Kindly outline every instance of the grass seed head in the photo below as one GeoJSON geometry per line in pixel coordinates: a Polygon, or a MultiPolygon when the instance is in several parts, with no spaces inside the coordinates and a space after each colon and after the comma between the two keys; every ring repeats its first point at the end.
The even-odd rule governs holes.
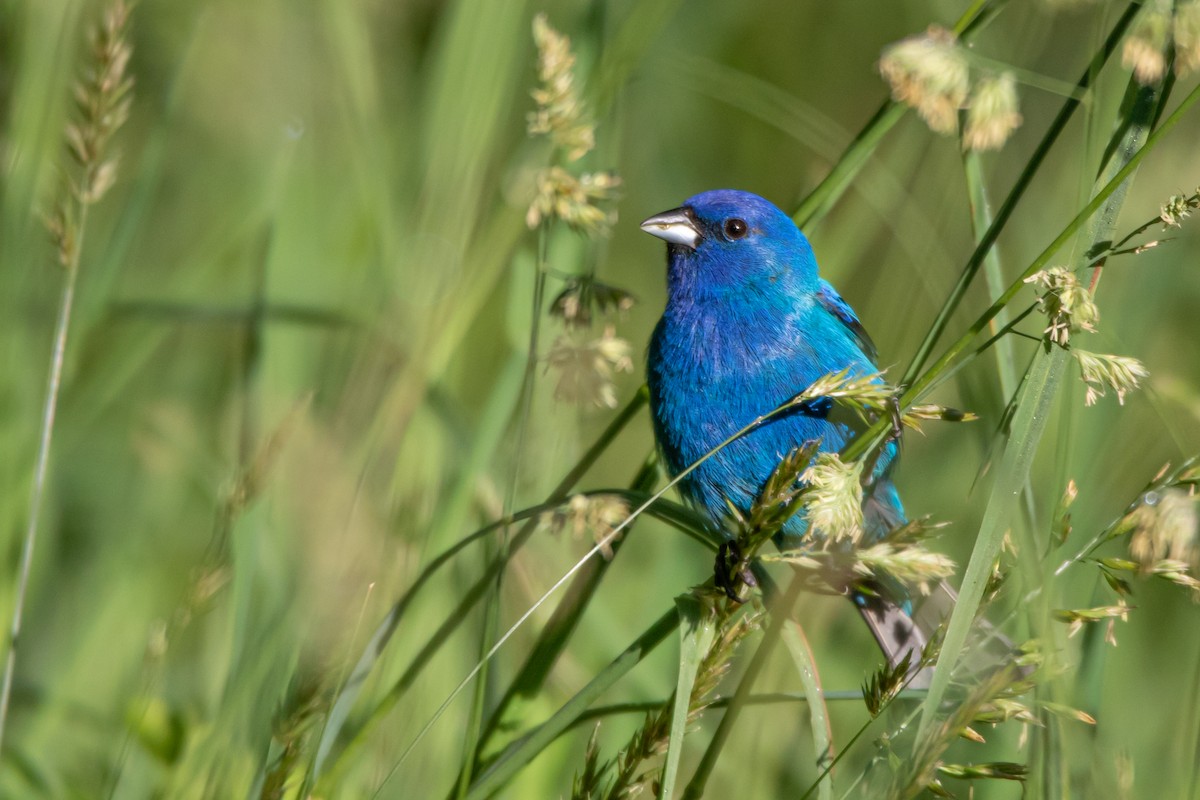
{"type": "Polygon", "coordinates": [[[914,108],[932,130],[944,134],[952,134],[957,130],[959,109],[963,107],[967,97],[969,85],[969,71],[966,57],[959,46],[953,33],[943,28],[932,26],[924,34],[899,41],[884,49],[879,64],[879,70],[891,87],[894,99],[914,108]]]}
{"type": "Polygon", "coordinates": [[[617,404],[615,377],[617,373],[633,371],[631,348],[628,341],[616,335],[612,326],[607,326],[598,337],[592,337],[579,333],[565,333],[557,338],[546,357],[547,366],[557,374],[555,397],[561,401],[581,405],[615,408],[617,404]]]}
{"type": "Polygon", "coordinates": [[[531,92],[538,108],[529,114],[527,129],[530,135],[548,135],[556,146],[561,149],[568,160],[577,160],[595,147],[595,127],[578,90],[574,68],[576,59],[570,48],[570,39],[550,26],[545,14],[541,13],[533,19],[533,36],[538,52],[538,87],[531,92]]]}
{"type": "Polygon", "coordinates": [[[999,149],[1022,122],[1018,101],[1015,78],[1011,72],[1005,72],[999,75],[987,77],[980,81],[971,96],[963,142],[965,149],[978,151],[999,149]]]}
{"type": "Polygon", "coordinates": [[[1144,9],[1125,40],[1122,55],[1122,61],[1125,67],[1132,69],[1136,80],[1143,85],[1152,85],[1161,80],[1166,72],[1166,52],[1172,24],[1170,4],[1156,0],[1144,9]]]}
{"type": "Polygon", "coordinates": [[[835,542],[845,540],[858,542],[862,535],[863,525],[861,473],[862,462],[845,463],[834,453],[819,453],[801,477],[806,484],[807,516],[814,533],[835,542]]]}

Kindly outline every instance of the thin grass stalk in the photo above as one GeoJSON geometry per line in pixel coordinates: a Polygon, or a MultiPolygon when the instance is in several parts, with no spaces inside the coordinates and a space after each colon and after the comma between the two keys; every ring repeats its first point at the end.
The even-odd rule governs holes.
{"type": "Polygon", "coordinates": [[[799,228],[811,231],[811,227],[820,219],[827,215],[830,209],[844,193],[885,136],[906,113],[906,107],[888,98],[879,108],[850,145],[831,171],[801,202],[791,217],[799,228]]]}
{"type": "MultiPolygon", "coordinates": [[[[1080,97],[1072,96],[1065,101],[1025,166],[968,260],[958,280],[910,362],[900,382],[904,386],[911,385],[924,365],[983,263],[1052,147],[1081,103],[1080,97]]],[[[1121,42],[1125,32],[1141,7],[1140,2],[1131,2],[1108,35],[1103,46],[1095,55],[1076,84],[1078,93],[1085,92],[1121,42]]]]}
{"type": "MultiPolygon", "coordinates": [[[[808,800],[859,740],[884,713],[894,703],[901,698],[908,699],[925,696],[925,690],[908,691],[906,688],[917,674],[915,672],[907,678],[899,691],[892,694],[887,698],[874,716],[869,716],[841,749],[833,757],[801,797],[800,800],[808,800]]],[[[913,711],[896,730],[897,733],[907,728],[917,712],[913,711]]],[[[854,699],[863,700],[863,692],[859,690],[854,699]]],[[[826,698],[832,698],[833,693],[829,693],[826,698]]],[[[842,796],[849,797],[849,791],[842,796]]]]}
{"type": "MultiPolygon", "coordinates": [[[[40,515],[56,418],[56,413],[79,266],[79,257],[77,252],[68,267],[60,299],[39,437],[39,444],[34,467],[34,479],[31,491],[29,516],[22,544],[13,611],[9,627],[8,648],[5,661],[2,687],[0,687],[0,753],[3,753],[3,742],[10,704],[18,648],[35,547],[39,531],[40,515]]],[[[86,228],[87,211],[85,207],[79,218],[80,228],[79,244],[82,245],[82,233],[86,228]]]]}
{"type": "MultiPolygon", "coordinates": [[[[546,283],[546,256],[548,237],[548,222],[544,221],[538,226],[534,285],[529,338],[522,384],[512,463],[502,511],[506,517],[513,509],[521,470],[529,419],[531,411],[538,358],[539,338],[546,283]]],[[[465,731],[463,755],[457,786],[453,796],[460,800],[465,797],[475,768],[476,754],[481,741],[484,710],[488,695],[490,663],[485,660],[477,679],[465,731]]],[[[509,556],[509,526],[501,527],[495,555],[484,551],[485,568],[495,558],[501,565],[485,601],[479,651],[481,657],[490,650],[499,632],[499,613],[504,574],[509,556]]]]}
{"type": "MultiPolygon", "coordinates": [[[[484,725],[482,735],[474,755],[477,771],[481,759],[493,735],[499,730],[511,727],[516,720],[509,718],[509,711],[517,700],[535,696],[541,689],[552,668],[565,648],[619,550],[622,540],[612,542],[614,559],[591,560],[578,574],[543,628],[524,663],[484,725]]],[[[628,502],[641,503],[649,494],[658,473],[656,458],[651,454],[631,483],[631,492],[625,496],[628,502]]]]}
{"type": "Polygon", "coordinates": [[[804,586],[804,581],[796,574],[785,592],[775,603],[770,622],[764,631],[763,636],[738,684],[732,699],[682,796],[683,800],[696,800],[704,794],[706,785],[737,720],[743,709],[755,683],[780,637],[781,629],[804,586]]]}
{"type": "MultiPolygon", "coordinates": [[[[978,243],[991,227],[994,221],[987,193],[980,154],[975,150],[965,150],[963,156],[964,174],[970,202],[973,233],[978,243]]],[[[1011,341],[1006,339],[997,342],[995,351],[1001,394],[1007,398],[1016,388],[1015,364],[1011,341]]],[[[998,249],[992,246],[985,253],[982,266],[989,296],[998,296],[1005,287],[998,249]]],[[[1009,314],[1006,308],[989,324],[993,335],[1009,323],[1009,314]]]]}
{"type": "MultiPolygon", "coordinates": [[[[661,708],[666,699],[656,701],[635,701],[611,704],[592,708],[581,714],[567,730],[610,716],[626,714],[642,714],[661,708]]],[[[810,701],[806,692],[763,692],[750,695],[745,701],[745,706],[769,705],[779,703],[797,703],[806,704],[810,701]]],[[[861,690],[824,690],[821,694],[823,701],[828,702],[862,701],[863,696],[861,690]]],[[[710,708],[727,708],[732,697],[717,698],[706,707],[710,708]]],[[[903,692],[898,696],[905,699],[923,698],[925,694],[924,690],[913,690],[908,692],[903,692]]]]}
{"type": "Polygon", "coordinates": [[[65,127],[65,148],[78,165],[78,174],[69,179],[48,222],[65,275],[57,313],[30,496],[28,517],[22,542],[3,675],[0,679],[0,754],[11,703],[17,653],[39,529],[71,321],[90,206],[101,199],[116,179],[117,160],[108,158],[108,145],[129,114],[131,80],[125,76],[131,51],[125,37],[130,9],[120,0],[110,5],[92,35],[92,60],[89,74],[74,86],[78,118],[65,127]]]}
{"type": "Polygon", "coordinates": [[[594,73],[595,79],[589,82],[588,95],[597,118],[607,118],[616,102],[620,91],[633,71],[639,67],[646,52],[657,44],[662,31],[671,21],[684,0],[644,0],[630,6],[629,12],[613,34],[605,39],[594,73]]]}
{"type": "MultiPolygon", "coordinates": [[[[930,385],[927,391],[931,392],[955,377],[964,368],[986,353],[998,342],[1011,335],[1028,338],[1034,341],[1041,341],[1037,338],[1016,330],[1015,327],[1038,308],[1036,301],[1019,313],[994,335],[990,337],[943,372],[930,385]]],[[[1001,419],[1007,419],[1015,405],[1016,394],[1032,362],[1031,358],[1025,368],[1021,373],[1022,377],[1017,381],[1016,390],[1010,395],[1001,419]]]]}

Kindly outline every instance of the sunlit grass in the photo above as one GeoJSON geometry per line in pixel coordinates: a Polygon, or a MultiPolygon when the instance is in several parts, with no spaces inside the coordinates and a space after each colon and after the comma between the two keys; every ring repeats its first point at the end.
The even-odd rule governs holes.
{"type": "Polygon", "coordinates": [[[0,34],[0,265],[3,619],[25,600],[20,642],[0,646],[16,667],[0,745],[0,797],[40,797],[602,797],[669,777],[677,797],[915,797],[933,780],[962,797],[1034,797],[1188,797],[1200,791],[1195,584],[1200,390],[1196,224],[1195,2],[1180,3],[1178,17],[1127,3],[963,3],[953,11],[912,1],[881,15],[869,4],[617,2],[613,3],[262,3],[136,4],[129,29],[137,101],[109,148],[120,157],[109,194],[89,211],[76,269],[57,267],[65,225],[51,226],[67,161],[59,143],[76,112],[71,89],[93,59],[87,38],[108,4],[51,1],[10,5],[0,34]],[[897,392],[911,422],[896,477],[910,513],[936,521],[937,538],[899,537],[887,551],[777,555],[767,544],[777,509],[812,503],[804,491],[775,498],[730,528],[748,547],[714,573],[715,530],[663,487],[640,386],[645,341],[662,305],[663,254],[632,222],[718,185],[755,190],[789,210],[813,240],[824,273],[856,308],[880,347],[885,383],[795,388],[853,404],[877,424],[841,455],[851,473],[891,429],[883,411],[897,392]],[[825,595],[833,561],[847,573],[958,563],[959,611],[925,661],[938,669],[927,700],[888,670],[846,601],[825,595]],[[1003,658],[976,646],[982,616],[1030,648],[1022,661],[1036,672],[994,669],[1003,658]],[[55,333],[55,311],[78,273],[69,338],[55,333]],[[57,410],[45,393],[57,341],[66,343],[57,410]],[[31,528],[37,531],[25,592],[20,555],[31,528]],[[47,407],[54,422],[52,446],[39,446],[47,407]],[[965,126],[972,142],[1003,147],[962,155],[965,126]],[[986,88],[993,100],[960,110],[986,88]],[[809,571],[793,582],[789,557],[809,571]]]}

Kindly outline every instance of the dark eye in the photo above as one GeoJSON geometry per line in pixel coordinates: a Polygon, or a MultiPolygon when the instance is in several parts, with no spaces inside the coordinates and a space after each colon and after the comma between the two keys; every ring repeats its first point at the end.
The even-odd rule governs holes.
{"type": "Polygon", "coordinates": [[[748,233],[748,228],[747,224],[744,220],[736,218],[731,218],[724,223],[724,232],[727,238],[734,240],[742,238],[748,233]]]}

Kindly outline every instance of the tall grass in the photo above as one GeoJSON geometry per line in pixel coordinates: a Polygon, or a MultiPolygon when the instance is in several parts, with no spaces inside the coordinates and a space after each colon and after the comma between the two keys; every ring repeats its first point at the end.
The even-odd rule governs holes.
{"type": "MultiPolygon", "coordinates": [[[[13,3],[1,13],[0,164],[2,521],[6,676],[0,708],[0,797],[615,797],[915,797],[932,790],[979,797],[1197,797],[1195,570],[1200,394],[1196,269],[1196,56],[1189,48],[1200,4],[997,2],[895,4],[885,15],[866,4],[615,2],[504,3],[136,4],[124,29],[101,3],[13,3]],[[909,422],[896,478],[911,514],[937,521],[895,533],[878,552],[810,553],[789,568],[763,544],[781,508],[795,510],[820,499],[775,486],[737,529],[743,558],[732,557],[711,525],[678,501],[653,454],[640,356],[663,301],[663,254],[631,222],[718,185],[751,189],[788,208],[812,239],[824,273],[854,305],[876,340],[909,422]],[[888,671],[844,600],[824,594],[831,569],[919,570],[955,559],[959,602],[927,664],[935,670],[930,691],[907,689],[905,671],[888,671]],[[963,153],[971,112],[888,87],[877,69],[882,52],[934,22],[955,33],[972,92],[1003,70],[1015,76],[1023,121],[1000,150],[963,153]],[[100,66],[88,30],[128,43],[137,92],[126,124],[79,166],[59,146],[79,118],[71,85],[100,66]],[[565,34],[569,91],[543,93],[547,29],[565,34]],[[1025,647],[1019,658],[978,643],[991,624],[1025,647]],[[121,155],[107,198],[89,191],[113,151],[121,155]],[[977,412],[980,421],[951,425],[946,406],[977,412]]],[[[883,398],[835,380],[810,388],[881,417],[840,456],[868,460],[888,432],[883,398]]]]}

